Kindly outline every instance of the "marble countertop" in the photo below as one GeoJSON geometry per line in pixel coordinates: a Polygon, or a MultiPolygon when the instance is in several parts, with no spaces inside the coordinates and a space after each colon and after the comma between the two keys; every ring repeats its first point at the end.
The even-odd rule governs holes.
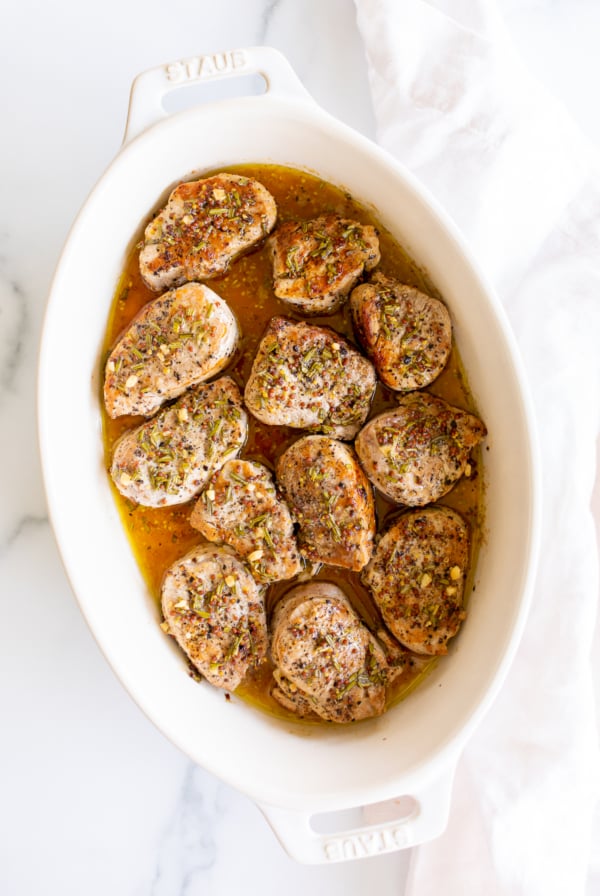
{"type": "MultiPolygon", "coordinates": [[[[270,43],[284,52],[315,99],[329,111],[369,137],[376,137],[365,63],[352,0],[223,0],[219,3],[145,0],[91,6],[62,0],[45,5],[25,0],[6,9],[1,35],[3,135],[0,145],[3,179],[0,234],[0,443],[3,474],[0,507],[0,589],[3,613],[0,656],[3,723],[0,741],[0,892],[14,896],[42,893],[55,896],[120,894],[154,896],[247,893],[326,894],[403,893],[410,854],[406,852],[332,867],[300,867],[284,854],[254,803],[192,764],[156,730],[126,694],[104,660],[82,618],[67,581],[48,522],[37,451],[35,413],[36,356],[48,286],[69,226],[88,192],[120,147],[131,81],[138,72],[164,62],[228,48],[270,43]]],[[[505,0],[502,5],[515,39],[536,72],[565,103],[590,139],[600,146],[600,124],[596,93],[600,75],[600,6],[589,0],[505,0]]],[[[596,518],[600,518],[599,488],[594,497],[596,518]]],[[[81,314],[85,320],[85,287],[82,283],[81,314]]]]}

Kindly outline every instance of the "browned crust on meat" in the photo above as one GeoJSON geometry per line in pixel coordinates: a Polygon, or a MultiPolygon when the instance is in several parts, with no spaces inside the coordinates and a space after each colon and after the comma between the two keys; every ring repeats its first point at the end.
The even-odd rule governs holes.
{"type": "Polygon", "coordinates": [[[421,506],[436,501],[450,490],[464,473],[472,450],[487,434],[486,426],[475,416],[427,393],[413,393],[400,399],[397,409],[383,412],[368,422],[359,433],[355,443],[356,450],[367,476],[380,491],[393,500],[409,506],[421,506]]]}
{"type": "Polygon", "coordinates": [[[162,608],[168,629],[194,666],[212,685],[234,691],[249,670],[264,659],[267,645],[265,608],[262,590],[241,561],[229,547],[201,545],[173,564],[166,572],[162,588],[162,608]]]}
{"type": "Polygon", "coordinates": [[[211,541],[228,543],[249,565],[256,580],[265,583],[292,578],[301,572],[303,566],[294,534],[294,526],[288,506],[278,493],[270,471],[260,463],[241,459],[229,461],[211,478],[195,506],[189,523],[211,541]]]}
{"type": "Polygon", "coordinates": [[[342,591],[335,585],[319,582],[294,588],[277,604],[272,622],[271,655],[276,667],[275,678],[279,686],[272,694],[287,708],[306,716],[311,710],[326,720],[343,723],[380,715],[385,707],[387,664],[382,649],[373,636],[361,621],[342,591]]]}
{"type": "Polygon", "coordinates": [[[212,290],[198,283],[188,283],[146,304],[133,319],[112,350],[105,366],[104,398],[108,416],[133,415],[151,416],[164,402],[179,396],[189,387],[209,379],[218,373],[228,364],[236,349],[239,336],[237,321],[226,302],[212,290]]]}
{"type": "Polygon", "coordinates": [[[362,581],[370,590],[390,631],[405,646],[417,653],[436,655],[446,654],[449,640],[456,635],[466,615],[463,605],[465,579],[468,568],[470,535],[468,525],[457,512],[444,506],[405,512],[389,528],[380,539],[370,562],[361,575],[362,581]]]}
{"type": "Polygon", "coordinates": [[[342,305],[350,291],[365,271],[373,269],[380,260],[379,243],[376,230],[371,226],[330,214],[309,221],[287,222],[279,226],[268,242],[273,262],[274,290],[276,295],[296,307],[304,314],[332,313],[342,305]]]}
{"type": "Polygon", "coordinates": [[[121,494],[141,505],[155,507],[184,503],[199,492],[213,472],[219,469],[226,460],[237,455],[245,442],[247,431],[247,417],[241,405],[241,396],[235,383],[230,377],[222,377],[212,383],[199,385],[189,390],[176,402],[139,427],[125,432],[114,446],[111,473],[114,482],[121,494]]]}
{"type": "Polygon", "coordinates": [[[277,316],[270,320],[258,348],[244,392],[245,405],[256,418],[269,425],[285,425],[329,434],[337,438],[352,439],[368,415],[376,384],[376,376],[372,364],[359,353],[355,347],[337,332],[328,327],[317,326],[277,316]]]}
{"type": "Polygon", "coordinates": [[[149,288],[157,290],[191,280],[204,280],[223,274],[233,260],[254,247],[273,229],[276,219],[276,206],[273,198],[263,185],[253,179],[237,175],[224,173],[205,179],[183,183],[173,190],[166,206],[146,228],[143,247],[140,253],[140,272],[149,288]]]}
{"type": "Polygon", "coordinates": [[[372,491],[353,450],[342,443],[324,436],[306,436],[293,444],[278,460],[276,468],[277,480],[299,525],[298,542],[301,554],[309,560],[359,571],[367,563],[372,553],[375,530],[375,511],[372,491]]]}
{"type": "Polygon", "coordinates": [[[376,272],[368,283],[356,287],[350,295],[350,307],[356,336],[375,365],[381,381],[393,390],[406,391],[422,388],[430,384],[444,369],[450,354],[452,343],[452,328],[449,312],[442,302],[421,292],[415,288],[376,272]]]}

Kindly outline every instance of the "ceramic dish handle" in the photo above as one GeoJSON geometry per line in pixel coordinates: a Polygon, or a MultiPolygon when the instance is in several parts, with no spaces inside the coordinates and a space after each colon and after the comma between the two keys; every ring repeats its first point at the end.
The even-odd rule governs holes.
{"type": "Polygon", "coordinates": [[[124,145],[153,124],[167,117],[163,104],[164,97],[173,91],[193,83],[214,81],[257,74],[265,79],[267,94],[293,98],[311,98],[285,57],[275,48],[258,46],[181,59],[146,71],[136,77],[132,85],[124,141],[124,145]]]}
{"type": "Polygon", "coordinates": [[[312,864],[337,862],[383,854],[418,845],[439,836],[447,825],[454,770],[454,766],[432,781],[416,794],[362,807],[361,813],[366,825],[334,833],[318,833],[311,825],[311,814],[259,804],[260,808],[281,844],[288,854],[299,862],[312,864]],[[396,803],[398,808],[398,816],[390,820],[377,821],[383,810],[387,816],[396,803]]]}

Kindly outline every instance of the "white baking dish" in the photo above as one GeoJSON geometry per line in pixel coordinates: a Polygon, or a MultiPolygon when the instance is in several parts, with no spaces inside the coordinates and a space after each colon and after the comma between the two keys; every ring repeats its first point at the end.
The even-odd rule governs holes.
{"type": "Polygon", "coordinates": [[[107,659],[135,701],[157,725],[190,758],[257,801],[289,853],[303,861],[332,861],[410,846],[438,835],[446,824],[453,771],[460,751],[496,694],[514,655],[526,616],[538,543],[539,466],[532,433],[532,415],[515,346],[502,310],[468,254],[452,222],[405,169],[374,144],[326,114],[310,98],[283,57],[271,48],[254,48],[178,62],[142,74],[133,85],[125,144],[82,208],[62,253],[50,295],[43,334],[39,373],[39,427],[44,475],[51,518],[64,563],[82,610],[107,659]],[[312,170],[375,207],[380,218],[431,277],[451,309],[457,341],[481,415],[489,430],[485,460],[488,536],[480,553],[468,618],[449,655],[409,698],[380,718],[348,727],[294,725],[261,713],[187,676],[181,654],[160,631],[157,610],[147,591],[120,522],[105,473],[99,400],[101,349],[110,303],[132,239],[167,187],[194,172],[246,161],[274,162],[312,170]],[[267,93],[193,108],[168,117],[161,106],[164,96],[185,83],[259,72],[266,79],[267,93]],[[312,814],[367,806],[354,830],[318,834],[310,824],[312,814]],[[410,795],[411,810],[380,822],[373,803],[410,795]]]}

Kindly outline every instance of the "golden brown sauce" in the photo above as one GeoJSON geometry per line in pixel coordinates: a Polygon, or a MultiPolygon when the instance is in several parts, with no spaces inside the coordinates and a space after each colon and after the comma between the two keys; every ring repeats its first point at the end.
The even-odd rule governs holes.
{"type": "MultiPolygon", "coordinates": [[[[294,219],[309,219],[331,211],[378,228],[381,254],[380,271],[433,295],[439,295],[425,276],[373,214],[343,190],[307,173],[275,165],[247,165],[229,166],[226,171],[256,178],[273,194],[277,205],[279,222],[294,219]]],[[[228,273],[207,283],[227,302],[239,319],[242,332],[241,346],[233,364],[226,371],[243,388],[249,374],[258,342],[270,317],[280,314],[301,319],[273,293],[270,261],[263,246],[233,263],[228,273]]],[[[166,568],[196,545],[206,540],[188,524],[194,502],[157,509],[133,504],[112,488],[132,549],[153,597],[160,605],[160,588],[166,568]]],[[[131,253],[115,294],[104,345],[108,351],[141,307],[157,295],[146,287],[139,274],[137,246],[131,253]]],[[[463,478],[440,502],[456,509],[468,520],[472,530],[471,575],[464,590],[467,595],[481,537],[483,517],[483,477],[479,474],[480,452],[475,453],[471,478],[463,478]]],[[[301,434],[299,430],[264,425],[249,415],[249,436],[242,456],[263,462],[272,469],[277,456],[301,434]]],[[[355,572],[324,566],[315,578],[339,584],[369,627],[375,630],[381,623],[380,613],[355,572]]],[[[427,391],[465,409],[476,412],[455,347],[445,369],[427,391]]],[[[272,667],[267,660],[237,688],[235,693],[263,710],[290,719],[291,715],[270,697],[272,667]]],[[[418,656],[390,689],[388,704],[395,703],[410,691],[438,659],[418,656]]],[[[123,431],[144,422],[142,417],[122,417],[112,421],[103,411],[106,466],[110,468],[113,444],[123,431]]],[[[309,318],[310,322],[328,324],[355,342],[347,307],[332,316],[309,318]]],[[[376,492],[378,532],[400,508],[376,492]]],[[[370,416],[396,405],[393,392],[378,384],[370,416]]],[[[271,612],[278,599],[296,583],[280,581],[267,590],[267,613],[271,612]]]]}

